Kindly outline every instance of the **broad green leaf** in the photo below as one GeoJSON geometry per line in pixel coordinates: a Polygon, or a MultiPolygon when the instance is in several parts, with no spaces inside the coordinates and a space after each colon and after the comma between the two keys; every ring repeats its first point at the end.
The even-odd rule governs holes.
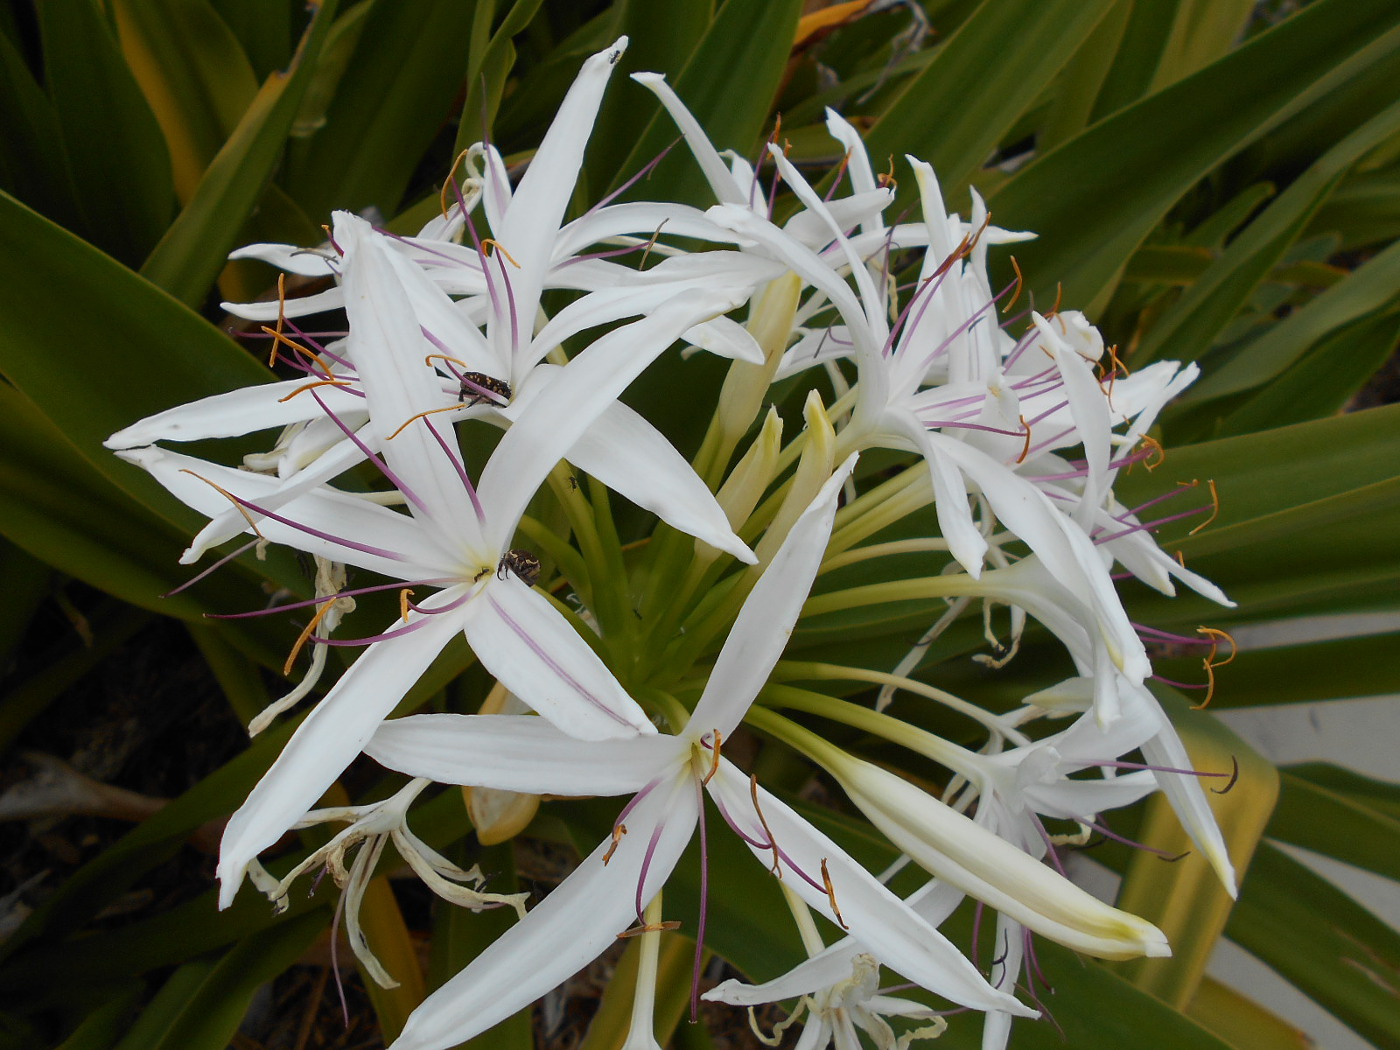
{"type": "Polygon", "coordinates": [[[907,153],[933,164],[948,200],[957,206],[966,183],[1002,140],[1005,133],[1041,93],[1113,5],[1111,0],[1005,0],[982,4],[944,45],[930,64],[906,86],[866,136],[867,149],[873,158],[907,153]]]}
{"type": "MultiPolygon", "coordinates": [[[[474,6],[454,0],[403,0],[397,3],[376,3],[367,16],[354,53],[327,112],[325,125],[291,151],[284,186],[313,220],[323,219],[334,209],[358,210],[375,206],[385,215],[394,215],[424,152],[445,122],[455,115],[455,98],[463,85],[474,6]]],[[[452,159],[440,157],[441,170],[444,175],[452,159]]]]}
{"type": "Polygon", "coordinates": [[[1309,1050],[1314,1044],[1310,1037],[1300,1030],[1272,1013],[1239,991],[1207,976],[1186,1012],[1190,1017],[1218,1036],[1234,1050],[1309,1050]]]}
{"type": "Polygon", "coordinates": [[[1121,0],[1116,2],[1088,35],[1061,73],[1054,87],[1050,105],[1036,138],[1037,149],[1044,153],[1077,134],[1091,122],[1092,111],[1115,58],[1135,5],[1121,0]]]}
{"type": "Polygon", "coordinates": [[[1353,173],[1342,182],[1318,211],[1305,235],[1334,231],[1341,235],[1343,249],[1350,251],[1370,245],[1384,244],[1400,236],[1400,168],[1388,167],[1379,170],[1353,173]]]}
{"type": "Polygon", "coordinates": [[[1256,6],[1253,0],[1179,0],[1171,32],[1164,44],[1161,56],[1154,72],[1150,90],[1159,90],[1203,68],[1228,53],[1242,35],[1256,6]]]}
{"type": "Polygon", "coordinates": [[[297,33],[300,29],[304,15],[284,0],[209,0],[213,7],[237,38],[253,69],[255,77],[260,80],[287,63],[292,52],[297,33]]]}
{"type": "Polygon", "coordinates": [[[191,199],[140,269],[143,276],[190,306],[200,306],[229,251],[237,245],[248,214],[261,195],[282,155],[283,148],[312,75],[319,52],[333,19],[338,0],[322,0],[288,70],[270,75],[227,140],[204,172],[191,199]]]}
{"type": "Polygon", "coordinates": [[[1375,0],[1320,0],[1204,70],[1105,119],[1061,147],[1031,162],[989,195],[989,204],[999,226],[1037,231],[1038,240],[1017,246],[1016,255],[1041,303],[1055,302],[1057,284],[1063,285],[1064,301],[1086,308],[1105,298],[1123,264],[1177,200],[1208,172],[1315,98],[1380,62],[1400,62],[1400,8],[1375,0]]]}
{"type": "MultiPolygon", "coordinates": [[[[454,155],[478,142],[496,139],[496,118],[504,100],[507,79],[516,63],[516,49],[511,39],[527,26],[540,6],[540,0],[515,0],[501,22],[493,28],[495,3],[479,3],[473,22],[466,73],[466,91],[454,147],[454,155]]],[[[532,134],[546,126],[575,76],[579,65],[587,55],[613,42],[617,35],[609,33],[609,39],[577,51],[560,46],[560,61],[543,63],[531,70],[525,95],[527,102],[539,99],[536,119],[529,121],[532,134]],[[552,67],[558,81],[557,92],[540,90],[540,82],[552,67]]]]}
{"type": "Polygon", "coordinates": [[[132,982],[122,986],[106,998],[104,1002],[90,1013],[64,1041],[56,1050],[111,1050],[129,1029],[132,1016],[140,1003],[144,989],[142,982],[132,982]]]}
{"type": "Polygon", "coordinates": [[[159,997],[133,1024],[130,1033],[118,1046],[118,1050],[220,1050],[229,1045],[260,986],[293,965],[325,927],[325,915],[317,910],[286,919],[242,941],[211,966],[203,962],[190,964],[200,976],[199,981],[181,980],[178,995],[159,997]]]}
{"type": "Polygon", "coordinates": [[[1112,57],[1112,64],[1094,106],[1093,121],[1097,121],[1138,101],[1149,93],[1183,0],[1160,0],[1148,4],[1134,1],[1123,5],[1131,10],[1120,43],[1112,57]]]}
{"type": "Polygon", "coordinates": [[[1363,263],[1351,277],[1329,289],[1234,354],[1225,362],[1209,371],[1182,399],[1182,406],[1193,405],[1255,388],[1274,379],[1302,357],[1309,348],[1340,329],[1383,309],[1395,301],[1400,283],[1400,244],[1396,244],[1363,263]]]}
{"type": "Polygon", "coordinates": [[[232,132],[257,91],[257,81],[238,40],[207,0],[115,0],[109,5],[126,61],[156,116],[170,151],[175,189],[182,205],[193,195],[207,166],[232,132]]]}
{"type": "Polygon", "coordinates": [[[34,78],[23,57],[8,37],[0,34],[0,135],[6,146],[0,153],[0,187],[65,227],[81,232],[86,229],[78,201],[78,189],[60,142],[58,120],[49,99],[34,78]]]}
{"type": "Polygon", "coordinates": [[[0,682],[6,678],[12,669],[11,655],[15,647],[23,637],[37,609],[50,590],[52,573],[48,566],[11,542],[0,538],[0,578],[5,581],[6,600],[0,608],[0,682]]]}
{"type": "Polygon", "coordinates": [[[1394,1047],[1400,1042],[1393,990],[1400,979],[1400,935],[1340,890],[1276,848],[1266,844],[1259,849],[1226,932],[1229,937],[1377,1047],[1394,1047]]]}
{"type": "Polygon", "coordinates": [[[1133,356],[1135,366],[1156,359],[1193,360],[1202,356],[1233,317],[1239,312],[1268,271],[1280,262],[1346,170],[1383,139],[1400,128],[1400,103],[1390,107],[1331,149],[1283,192],[1268,208],[1231,242],[1215,266],[1155,323],[1133,356]]]}
{"type": "MultiPolygon", "coordinates": [[[[1280,802],[1269,830],[1270,836],[1333,858],[1400,882],[1400,818],[1377,809],[1364,797],[1338,790],[1326,783],[1309,779],[1306,768],[1283,770],[1280,802]]],[[[1393,785],[1378,785],[1389,789],[1393,785]]]]}
{"type": "Polygon", "coordinates": [[[169,154],[155,118],[125,62],[111,30],[95,0],[70,0],[64,3],[45,3],[37,6],[44,50],[46,86],[56,114],[61,143],[78,189],[78,202],[93,242],[129,264],[141,258],[164,230],[172,210],[174,197],[169,154]]]}
{"type": "Polygon", "coordinates": [[[0,254],[0,371],[61,430],[65,438],[101,473],[138,500],[189,531],[203,523],[192,512],[174,502],[141,471],[119,461],[100,444],[108,435],[144,416],[198,398],[271,379],[269,371],[203,319],[119,263],[10,198],[0,194],[0,218],[10,250],[0,254]],[[104,361],[99,368],[91,363],[95,354],[104,361]],[[81,309],[73,308],[74,295],[80,296],[81,309]]]}
{"type": "Polygon", "coordinates": [[[1390,312],[1367,318],[1345,327],[1326,338],[1217,425],[1220,435],[1240,434],[1332,415],[1342,411],[1351,399],[1390,357],[1400,335],[1400,314],[1390,312]]]}
{"type": "Polygon", "coordinates": [[[1345,768],[1325,763],[1304,763],[1288,767],[1289,773],[1337,795],[1351,798],[1393,819],[1400,820],[1400,785],[1367,777],[1345,768]]]}

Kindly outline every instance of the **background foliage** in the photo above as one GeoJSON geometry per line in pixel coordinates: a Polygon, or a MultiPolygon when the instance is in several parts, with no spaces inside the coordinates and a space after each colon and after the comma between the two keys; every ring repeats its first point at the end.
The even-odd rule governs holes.
{"type": "MultiPolygon", "coordinates": [[[[194,515],[101,447],[104,436],[151,411],[271,377],[256,349],[230,338],[217,302],[270,296],[271,270],[225,259],[231,248],[260,239],[315,245],[331,208],[371,210],[394,229],[415,229],[434,209],[455,151],[488,133],[513,163],[523,165],[582,59],[626,32],[625,70],[663,70],[717,142],[752,156],[780,114],[795,159],[825,167],[839,159],[821,124],[828,104],[866,131],[872,157],[929,159],[952,206],[965,211],[967,186],[985,194],[997,225],[1040,233],[1016,255],[1038,303],[1084,307],[1132,369],[1159,358],[1200,361],[1205,377],[1163,417],[1164,464],[1126,480],[1125,499],[1213,478],[1221,509],[1207,529],[1168,526],[1164,538],[1240,603],[1234,611],[1132,591],[1133,619],[1169,629],[1394,609],[1400,570],[1400,410],[1391,358],[1400,325],[1400,11],[1391,0],[927,0],[921,5],[856,0],[806,14],[798,0],[393,0],[12,0],[0,9],[0,495],[0,732],[13,782],[24,773],[17,747],[77,745],[78,726],[121,688],[159,704],[172,731],[133,727],[148,768],[134,787],[175,798],[153,814],[29,757],[62,790],[4,796],[10,818],[103,813],[85,846],[15,847],[0,947],[0,1042],[87,1050],[225,1047],[269,980],[311,952],[330,920],[333,895],[318,891],[278,918],[249,895],[219,914],[207,885],[209,824],[235,808],[291,729],[285,725],[246,747],[237,725],[270,700],[288,641],[284,623],[205,620],[203,614],[259,607],[279,587],[303,594],[308,582],[291,558],[239,562],[172,598],[194,515]],[[211,680],[230,716],[196,703],[211,680]],[[111,816],[140,820],[120,836],[111,816]]],[[[1199,753],[1222,749],[1240,760],[1248,814],[1226,832],[1245,853],[1262,837],[1236,907],[1210,888],[1167,894],[1182,872],[1108,848],[1096,856],[1127,875],[1123,899],[1172,935],[1173,960],[1113,967],[1043,949],[1057,1025],[1019,1025],[1013,1047],[1279,1047],[1300,1037],[1203,973],[1216,937],[1228,935],[1377,1047],[1400,1047],[1398,936],[1279,847],[1296,844],[1392,879],[1400,877],[1400,792],[1334,766],[1275,770],[1207,714],[1184,712],[1179,726],[1199,753]]],[[[1393,633],[1250,651],[1219,672],[1216,708],[1400,692],[1393,633]]],[[[371,999],[383,1033],[485,943],[491,918],[413,911],[381,882],[366,908],[391,971],[420,974],[412,931],[432,930],[426,973],[371,999]]],[[[618,77],[593,139],[579,200],[594,201],[665,149],[675,135],[649,95],[618,77]]],[[[709,408],[676,392],[720,374],[672,360],[647,372],[629,398],[693,450],[709,408]]],[[[425,839],[509,875],[513,849],[477,846],[453,791],[414,818],[425,839]]],[[[464,651],[449,650],[408,702],[471,710],[484,693],[464,651]]],[[[563,847],[612,821],[606,807],[547,805],[528,834],[563,847]]],[[[769,976],[799,951],[787,933],[713,943],[740,970],[769,976]]],[[[1012,687],[953,652],[926,676],[994,706],[1012,687]]],[[[708,204],[699,176],[676,149],[636,192],[708,204]]],[[[723,858],[712,890],[729,920],[767,931],[769,899],[723,892],[723,858]]],[[[1057,672],[1031,642],[1016,664],[1015,691],[1057,672]]],[[[530,1023],[517,1018],[476,1044],[529,1046],[530,1023]]],[[[607,998],[589,1044],[603,1045],[625,1007],[607,998]]],[[[1161,654],[1166,677],[1201,680],[1200,666],[1161,654]]],[[[360,770],[344,790],[378,798],[376,775],[360,770]]],[[[87,764],[99,779],[133,778],[129,764],[87,764]]],[[[978,1025],[954,1025],[946,1043],[975,1046],[978,1025]]],[[[677,1045],[705,1046],[705,1030],[679,1025],[677,1045]]],[[[829,654],[816,631],[795,638],[829,654]]]]}

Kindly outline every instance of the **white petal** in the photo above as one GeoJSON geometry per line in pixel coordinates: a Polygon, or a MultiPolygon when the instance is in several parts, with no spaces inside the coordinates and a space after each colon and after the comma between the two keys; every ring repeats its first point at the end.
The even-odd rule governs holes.
{"type": "Polygon", "coordinates": [[[329,248],[307,249],[287,244],[265,243],[255,243],[236,249],[228,255],[229,260],[253,259],[264,262],[288,272],[307,277],[338,276],[337,259],[329,248]]]}
{"type": "Polygon", "coordinates": [[[748,207],[747,195],[736,182],[701,126],[666,81],[664,75],[650,72],[633,73],[631,78],[655,94],[676,124],[695,158],[718,201],[748,207]]]}
{"type": "Polygon", "coordinates": [[[734,293],[722,288],[713,292],[690,291],[680,294],[650,315],[601,337],[571,361],[506,432],[482,472],[478,489],[481,501],[491,512],[488,541],[504,550],[530,498],[548,473],[606,408],[655,357],[697,322],[727,311],[734,303],[734,293]]]}
{"type": "Polygon", "coordinates": [[[541,718],[519,715],[480,715],[426,714],[384,721],[364,751],[384,766],[415,777],[426,777],[436,782],[538,794],[581,795],[614,795],[638,792],[665,769],[688,758],[690,742],[676,737],[656,735],[582,743],[541,718]]]}
{"type": "Polygon", "coordinates": [[[444,1050],[481,1033],[558,986],[615,942],[618,935],[638,923],[638,913],[659,890],[691,838],[698,812],[693,779],[687,775],[661,784],[637,804],[625,821],[626,831],[615,844],[607,840],[520,922],[500,936],[463,970],[427,998],[409,1018],[390,1050],[444,1050]]]}
{"type": "MultiPolygon", "coordinates": [[[[139,447],[161,441],[187,441],[236,436],[324,417],[325,412],[308,392],[290,396],[316,379],[307,378],[247,387],[208,397],[154,414],[115,433],[104,442],[105,447],[116,450],[139,447]]],[[[364,399],[337,387],[328,385],[316,388],[327,408],[340,416],[365,412],[364,399]]]]}
{"type": "Polygon", "coordinates": [[[826,549],[842,485],[853,469],[858,456],[852,455],[832,474],[793,525],[778,550],[744,602],[688,723],[693,733],[702,734],[715,730],[726,738],[743,717],[783,651],[810,590],[826,549]]]}
{"type": "MultiPolygon", "coordinates": [[[[410,517],[325,487],[302,495],[282,507],[277,513],[303,529],[249,512],[264,538],[340,562],[351,564],[400,579],[434,579],[450,574],[449,556],[433,545],[410,517]],[[304,529],[314,529],[323,535],[315,535],[304,529]]],[[[121,458],[145,468],[178,499],[212,518],[225,512],[231,501],[207,482],[212,482],[240,498],[256,504],[262,496],[276,493],[282,483],[276,478],[234,469],[153,447],[119,452],[121,458]]]]}
{"type": "Polygon", "coordinates": [[[507,572],[504,579],[491,580],[466,626],[466,636],[479,661],[512,693],[567,734],[581,740],[600,740],[655,732],[655,728],[601,660],[544,596],[507,572]]]}
{"type": "Polygon", "coordinates": [[[402,273],[412,267],[398,252],[391,250],[369,224],[346,212],[336,214],[335,235],[345,254],[344,286],[352,352],[370,413],[370,430],[380,438],[385,460],[409,491],[410,507],[450,547],[473,547],[477,516],[460,475],[461,462],[453,440],[441,445],[431,435],[429,419],[419,420],[404,428],[404,424],[420,412],[440,406],[443,391],[435,369],[424,358],[436,350],[420,331],[419,322],[409,306],[402,273]],[[458,533],[465,537],[460,543],[452,540],[458,533]]]}
{"type": "MultiPolygon", "coordinates": [[[[784,882],[813,908],[837,922],[828,893],[811,885],[791,868],[797,867],[820,885],[824,862],[836,904],[852,937],[884,963],[921,986],[955,1002],[981,1010],[1002,1009],[1027,1017],[1037,1014],[1010,995],[992,987],[953,944],[848,855],[845,851],[770,793],[758,789],[762,821],[754,811],[749,778],[724,759],[707,787],[725,812],[751,838],[763,842],[770,834],[783,855],[784,882]]],[[[772,849],[750,848],[764,863],[772,863],[772,849]]]]}
{"type": "Polygon", "coordinates": [[[746,564],[756,563],[756,557],[733,532],[722,508],[685,458],[648,421],[621,402],[614,402],[599,416],[568,452],[567,458],[580,469],[598,479],[609,488],[655,514],[672,527],[727,552],[746,564]]]}
{"type": "MultiPolygon", "coordinates": [[[[460,629],[465,609],[431,615],[410,613],[410,623],[423,622],[423,626],[408,634],[371,644],[305,719],[274,762],[226,826],[221,843],[218,876],[220,880],[220,909],[230,905],[247,869],[261,851],[274,843],[312,807],[367,743],[377,727],[460,629]]],[[[441,591],[419,604],[428,609],[447,606],[467,592],[464,586],[441,591]]],[[[405,625],[397,620],[388,630],[402,629],[405,625]]]]}
{"type": "Polygon", "coordinates": [[[246,320],[272,322],[280,316],[295,318],[342,308],[345,301],[341,287],[337,286],[315,294],[286,299],[283,304],[275,301],[243,303],[221,302],[219,307],[229,313],[246,320]]]}

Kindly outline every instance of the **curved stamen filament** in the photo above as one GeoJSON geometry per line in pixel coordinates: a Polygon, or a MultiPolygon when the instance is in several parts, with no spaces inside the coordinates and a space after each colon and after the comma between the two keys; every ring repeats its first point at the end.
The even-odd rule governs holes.
{"type": "Polygon", "coordinates": [[[336,378],[315,381],[302,385],[286,395],[278,399],[278,403],[283,403],[288,401],[300,394],[312,389],[325,386],[346,387],[351,384],[342,379],[336,378]]]}
{"type": "Polygon", "coordinates": [[[709,770],[701,781],[702,785],[708,785],[710,781],[718,771],[721,754],[721,748],[722,738],[719,730],[713,730],[713,760],[709,770]]]}
{"type": "Polygon", "coordinates": [[[764,831],[773,854],[773,861],[770,867],[772,874],[780,880],[783,876],[781,862],[781,852],[776,844],[776,840],[764,817],[760,806],[758,792],[759,785],[756,776],[750,775],[751,797],[755,814],[764,831]]]}
{"type": "Polygon", "coordinates": [[[1208,526],[1218,517],[1220,506],[1218,491],[1214,479],[1207,479],[1206,483],[1210,492],[1212,503],[1211,513],[1207,519],[1191,529],[1188,535],[1194,535],[1208,526]]]}
{"type": "Polygon", "coordinates": [[[1007,314],[1018,300],[1023,289],[1024,283],[1023,275],[1018,263],[1014,255],[1011,255],[1010,261],[1016,276],[1013,294],[1011,298],[1002,308],[1003,315],[1007,314]]]}
{"type": "Polygon", "coordinates": [[[515,268],[520,269],[520,265],[500,242],[492,238],[486,238],[481,240],[481,245],[483,249],[488,249],[483,253],[489,256],[491,253],[489,249],[494,248],[498,250],[515,268]]]}
{"type": "Polygon", "coordinates": [[[417,420],[435,414],[457,410],[463,406],[457,405],[450,405],[423,411],[412,416],[393,432],[387,436],[386,440],[392,440],[405,430],[407,427],[417,420]]]}
{"type": "Polygon", "coordinates": [[[262,534],[252,516],[245,507],[246,502],[241,499],[211,480],[202,476],[187,468],[181,468],[180,472],[188,474],[209,485],[231,502],[243,517],[254,534],[262,541],[266,542],[267,538],[262,534]]]}

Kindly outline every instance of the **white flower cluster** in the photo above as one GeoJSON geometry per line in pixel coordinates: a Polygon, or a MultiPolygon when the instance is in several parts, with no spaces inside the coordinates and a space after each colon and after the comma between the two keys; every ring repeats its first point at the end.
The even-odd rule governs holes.
{"type": "Polygon", "coordinates": [[[1010,1016],[1035,1016],[1015,988],[1029,932],[1106,959],[1167,954],[1164,936],[1147,922],[1095,900],[1043,861],[1053,842],[1041,818],[1081,823],[1161,789],[1229,887],[1234,873],[1182,745],[1148,689],[1149,658],[1115,591],[1113,566],[1168,594],[1177,580],[1224,603],[1224,596],[1165,554],[1112,490],[1164,404],[1196,375],[1169,362],[1121,378],[1098,333],[1080,313],[1030,314],[1017,337],[985,275],[987,247],[1028,237],[992,227],[975,193],[970,222],[946,213],[932,169],[911,158],[923,211],[918,221],[886,225],[893,189],[875,177],[856,131],[833,112],[827,126],[844,148],[846,193],[821,196],[776,146],[756,168],[717,151],[660,76],[638,75],[674,118],[717,199],[713,207],[605,202],[565,223],[590,130],[624,41],[588,60],[517,187],[492,146],[473,147],[440,219],[405,237],[340,212],[322,249],[257,244],[237,253],[331,285],[304,298],[226,307],[267,327],[290,378],[169,410],[116,433],[107,443],[209,519],[183,560],[245,533],[316,556],[317,596],[305,602],[314,671],[255,728],[309,692],[356,594],[397,589],[402,609],[315,706],[227,827],[218,868],[225,907],[248,875],[277,901],[300,871],[323,862],[347,888],[353,946],[375,976],[388,981],[354,923],[354,907],[387,840],[443,898],[474,908],[521,902],[467,887],[480,876],[457,868],[407,830],[408,806],[431,781],[520,795],[630,795],[607,839],[551,894],[414,1012],[395,1048],[440,1050],[485,1030],[566,979],[626,932],[660,936],[654,901],[705,814],[705,798],[787,891],[812,959],[767,985],[722,984],[707,997],[741,1005],[796,997],[808,1008],[809,1046],[864,1029],[883,1047],[942,1029],[930,1007],[876,994],[879,965],[956,1006],[987,1012],[989,1044],[1003,1043],[1010,1016]],[[1062,641],[1079,674],[997,716],[908,676],[942,631],[974,603],[1010,607],[1015,638],[1031,617],[1062,641]],[[725,748],[744,723],[822,766],[872,825],[932,878],[905,900],[732,761],[725,748]],[[899,669],[776,670],[799,618],[914,598],[947,611],[899,669]],[[732,360],[705,442],[692,463],[619,396],[677,341],[732,360]],[[461,634],[506,699],[488,714],[388,716],[447,643],[461,634]],[[835,745],[777,710],[811,712],[886,738],[945,767],[953,781],[942,799],[835,745]],[[317,801],[360,753],[413,779],[384,803],[316,811],[317,801]],[[966,897],[996,910],[1001,953],[986,975],[937,928],[966,897]],[[977,751],[884,713],[894,687],[949,705],[986,738],[977,751]],[[919,576],[808,596],[820,571],[911,551],[926,559],[919,576]],[[279,882],[256,859],[290,829],[327,819],[350,826],[279,882]],[[180,454],[156,444],[240,435],[280,427],[275,448],[234,468],[180,454]],[[663,522],[641,551],[623,552],[605,515],[607,488],[663,522]],[[873,708],[782,683],[825,675],[887,686],[873,708]],[[783,379],[806,393],[804,432],[784,445],[770,390],[783,379]],[[887,543],[863,542],[932,503],[939,534],[887,543]],[[878,447],[910,454],[891,480],[856,475],[858,454],[878,447]],[[343,309],[349,331],[320,339],[296,319],[343,309]],[[766,176],[796,195],[796,212],[776,225],[766,176]],[[1027,728],[1043,716],[1074,716],[1067,729],[1035,737],[1027,728]],[[937,1022],[898,1038],[881,1013],[937,1022]],[[806,908],[840,926],[845,939],[825,946],[806,908]],[[346,591],[347,565],[393,582],[346,591]],[[550,501],[562,529],[526,515],[533,501],[550,501]],[[469,432],[490,455],[475,469],[460,439],[469,432]],[[1146,761],[1122,774],[1119,759],[1137,750],[1146,761]],[[546,315],[545,292],[568,304],[546,315]]]}

